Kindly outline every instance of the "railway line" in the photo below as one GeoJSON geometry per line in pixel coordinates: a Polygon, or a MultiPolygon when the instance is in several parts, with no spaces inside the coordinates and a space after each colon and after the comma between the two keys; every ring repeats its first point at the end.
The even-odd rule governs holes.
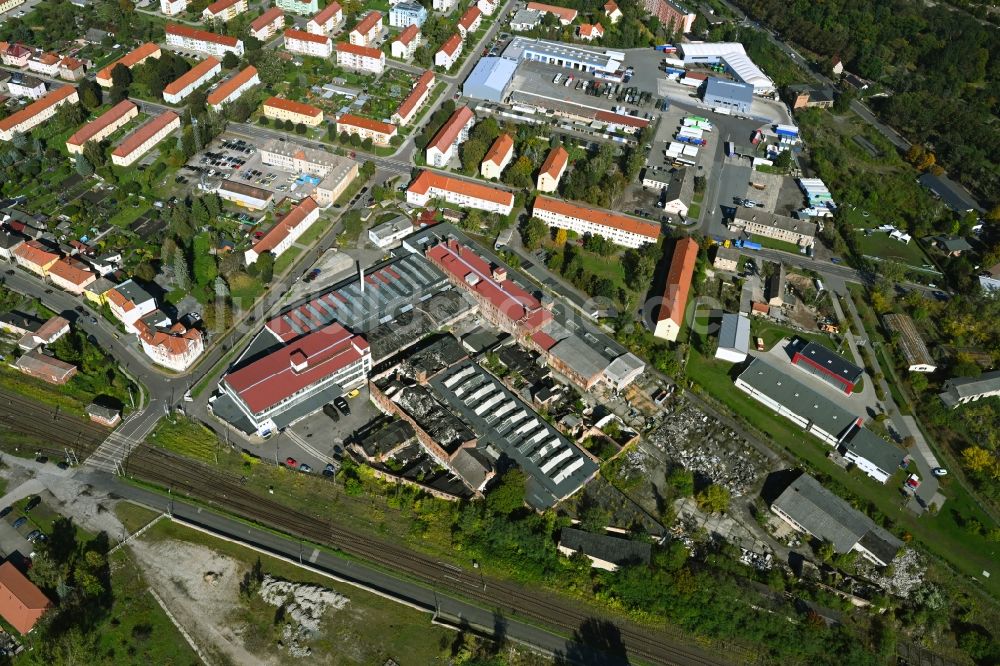
{"type": "MultiPolygon", "coordinates": [[[[400,573],[438,589],[470,599],[487,608],[496,608],[513,617],[552,628],[569,637],[587,622],[595,619],[610,622],[617,627],[628,654],[659,664],[710,666],[727,663],[698,648],[683,643],[681,636],[603,615],[542,591],[528,590],[513,582],[483,578],[477,571],[469,571],[335,523],[331,520],[292,509],[244,487],[237,476],[149,445],[138,447],[129,458],[126,467],[127,476],[169,489],[172,495],[186,496],[263,526],[314,543],[333,547],[343,552],[400,573]]],[[[72,447],[80,459],[89,454],[107,437],[108,430],[79,418],[0,389],[0,425],[35,435],[45,442],[37,447],[44,454],[60,458],[72,447]]]]}

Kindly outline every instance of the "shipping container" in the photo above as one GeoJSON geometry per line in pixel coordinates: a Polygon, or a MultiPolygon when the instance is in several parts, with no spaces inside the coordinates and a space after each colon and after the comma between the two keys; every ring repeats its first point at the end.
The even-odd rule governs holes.
{"type": "Polygon", "coordinates": [[[697,128],[687,127],[683,127],[677,132],[677,136],[689,136],[695,138],[703,138],[703,130],[697,128]]]}
{"type": "Polygon", "coordinates": [[[725,152],[726,157],[733,157],[736,155],[736,151],[734,142],[728,141],[724,145],[725,152]]]}
{"type": "Polygon", "coordinates": [[[775,126],[775,132],[778,136],[795,137],[797,138],[799,133],[797,127],[790,125],[779,125],[781,124],[775,126]]]}
{"type": "Polygon", "coordinates": [[[664,64],[669,67],[679,68],[684,69],[685,65],[684,61],[676,58],[668,57],[664,59],[664,64]]]}
{"type": "Polygon", "coordinates": [[[697,157],[699,149],[697,146],[690,145],[683,147],[683,155],[687,157],[693,157],[691,158],[697,157]]]}

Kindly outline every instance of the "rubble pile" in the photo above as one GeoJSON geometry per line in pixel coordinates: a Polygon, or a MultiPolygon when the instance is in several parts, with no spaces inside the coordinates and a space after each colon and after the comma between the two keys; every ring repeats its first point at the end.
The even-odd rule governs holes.
{"type": "Polygon", "coordinates": [[[296,657],[307,657],[311,655],[311,648],[304,644],[319,630],[322,617],[329,608],[336,610],[343,609],[349,602],[348,598],[334,591],[316,585],[288,582],[265,575],[259,590],[260,597],[271,606],[284,607],[288,621],[283,628],[281,645],[287,648],[290,655],[296,657]]]}
{"type": "Polygon", "coordinates": [[[858,558],[857,571],[862,575],[876,585],[892,595],[903,598],[908,598],[914,589],[918,588],[923,584],[926,568],[921,556],[914,548],[906,548],[893,562],[891,567],[883,568],[875,567],[862,558],[858,558]]]}
{"type": "Polygon", "coordinates": [[[745,495],[751,487],[767,470],[763,456],[732,430],[717,423],[691,405],[682,405],[663,418],[658,426],[646,435],[646,441],[670,459],[728,489],[734,497],[745,495]]]}

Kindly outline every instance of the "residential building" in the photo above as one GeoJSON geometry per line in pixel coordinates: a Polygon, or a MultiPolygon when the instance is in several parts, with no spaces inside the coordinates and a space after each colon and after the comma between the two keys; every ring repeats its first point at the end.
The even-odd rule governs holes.
{"type": "Polygon", "coordinates": [[[527,2],[527,10],[538,11],[541,15],[550,14],[555,15],[563,26],[568,26],[576,19],[578,14],[577,10],[568,8],[562,7],[536,2],[527,2]]]}
{"type": "Polygon", "coordinates": [[[418,3],[410,2],[399,2],[390,9],[389,16],[389,24],[391,27],[404,28],[411,26],[421,27],[427,18],[427,11],[423,6],[418,3]]]}
{"type": "Polygon", "coordinates": [[[327,207],[335,203],[359,173],[359,167],[356,161],[330,153],[298,145],[288,141],[271,140],[260,147],[260,157],[264,165],[277,167],[288,172],[299,174],[306,173],[322,179],[315,187],[312,196],[321,207],[327,207]]]}
{"type": "Polygon", "coordinates": [[[516,11],[510,21],[510,29],[515,32],[526,32],[537,28],[541,22],[542,13],[538,11],[532,10],[521,9],[516,11]]]}
{"type": "Polygon", "coordinates": [[[403,216],[374,227],[369,230],[368,235],[370,242],[380,249],[387,249],[396,245],[404,238],[412,233],[414,229],[412,222],[403,216]]]}
{"type": "Polygon", "coordinates": [[[240,14],[249,10],[248,0],[217,0],[204,9],[202,13],[202,19],[206,21],[215,21],[228,22],[240,14]]]}
{"type": "Polygon", "coordinates": [[[184,25],[168,23],[165,28],[166,38],[166,43],[173,48],[194,50],[206,53],[221,59],[230,52],[241,58],[244,54],[244,46],[242,41],[234,37],[214,33],[184,25]]]}
{"type": "Polygon", "coordinates": [[[661,301],[654,329],[654,337],[675,342],[684,322],[686,306],[699,250],[698,243],[689,237],[685,237],[676,242],[666,280],[664,294],[661,301]]]}
{"type": "Polygon", "coordinates": [[[660,225],[625,216],[605,210],[571,203],[540,195],[535,198],[531,214],[550,226],[574,231],[581,236],[588,234],[600,235],[624,247],[637,248],[647,243],[657,242],[660,235],[660,225]]]}
{"type": "Polygon", "coordinates": [[[603,38],[604,34],[604,29],[600,22],[593,24],[588,23],[582,24],[578,28],[577,35],[579,39],[589,42],[594,40],[603,38]]]}
{"type": "Polygon", "coordinates": [[[463,49],[462,39],[459,33],[456,33],[447,40],[435,54],[435,66],[442,67],[445,71],[450,70],[460,57],[463,49]]]}
{"type": "Polygon", "coordinates": [[[947,380],[944,385],[944,390],[939,396],[945,406],[953,408],[985,398],[1000,396],[1000,371],[984,373],[978,377],[958,377],[947,380]]]}
{"type": "Polygon", "coordinates": [[[330,37],[293,29],[285,29],[284,34],[284,45],[286,50],[304,55],[323,58],[330,58],[333,52],[333,42],[330,37]]]}
{"type": "Polygon", "coordinates": [[[838,449],[841,455],[869,477],[880,483],[886,483],[893,474],[905,464],[907,457],[903,451],[868,429],[863,427],[857,429],[847,438],[842,442],[838,449]]]}
{"type": "MultiPolygon", "coordinates": [[[[0,615],[10,625],[23,635],[28,634],[39,620],[53,604],[9,559],[0,568],[0,615]]],[[[6,11],[1,4],[0,11],[6,11]]]]}
{"type": "Polygon", "coordinates": [[[123,257],[121,253],[113,251],[99,255],[90,254],[80,257],[100,276],[105,276],[119,269],[122,265],[123,257]]]}
{"type": "Polygon", "coordinates": [[[457,25],[458,31],[464,41],[470,34],[475,33],[479,28],[482,22],[482,11],[475,5],[471,5],[460,18],[457,25]]]}
{"type": "Polygon", "coordinates": [[[374,144],[380,146],[389,146],[392,138],[397,136],[397,129],[395,125],[350,114],[343,114],[337,121],[337,130],[339,134],[345,132],[350,135],[358,135],[362,140],[371,139],[374,144]]]}
{"type": "Polygon", "coordinates": [[[766,279],[765,296],[768,305],[774,307],[780,307],[784,305],[784,296],[786,288],[787,278],[787,271],[783,263],[778,263],[775,271],[766,279]]]}
{"type": "Polygon", "coordinates": [[[971,244],[962,237],[946,235],[935,236],[931,241],[931,244],[946,254],[950,257],[957,257],[972,249],[971,244]]]}
{"type": "Polygon", "coordinates": [[[171,17],[176,16],[186,11],[188,4],[188,0],[160,0],[160,8],[162,13],[166,16],[171,17]]]}
{"type": "Polygon", "coordinates": [[[492,16],[493,14],[499,6],[499,0],[478,0],[476,5],[484,16],[492,16]]]}
{"type": "MultiPolygon", "coordinates": [[[[759,69],[747,55],[744,46],[737,42],[686,42],[678,45],[680,50],[679,56],[687,64],[722,64],[727,72],[740,82],[752,85],[755,94],[768,94],[774,91],[774,82],[759,69]]],[[[647,2],[658,2],[661,0],[647,0],[647,2]]],[[[661,18],[661,23],[666,24],[661,18]]]]}
{"type": "Polygon", "coordinates": [[[382,14],[377,11],[372,11],[360,20],[356,26],[349,32],[349,43],[356,46],[370,47],[375,46],[381,35],[384,28],[382,14]]]}
{"type": "Polygon", "coordinates": [[[432,10],[446,14],[451,12],[457,5],[457,0],[432,0],[432,10]]]}
{"type": "Polygon", "coordinates": [[[43,277],[47,275],[49,270],[60,258],[58,254],[52,251],[37,240],[31,240],[21,244],[12,253],[16,264],[31,272],[43,277]]]}
{"type": "Polygon", "coordinates": [[[815,342],[808,342],[795,351],[792,358],[792,364],[821,379],[825,382],[850,396],[855,386],[863,378],[864,370],[823,345],[815,342]]]}
{"type": "Polygon", "coordinates": [[[462,94],[466,97],[500,103],[507,100],[507,92],[518,66],[519,62],[501,57],[482,57],[478,61],[462,85],[462,94]]]}
{"type": "Polygon", "coordinates": [[[671,32],[682,33],[686,34],[690,32],[696,16],[694,12],[674,0],[644,0],[644,7],[647,12],[658,19],[662,25],[671,32]]]}
{"type": "Polygon", "coordinates": [[[13,262],[14,258],[13,252],[25,241],[25,237],[20,234],[4,229],[0,228],[0,258],[13,262]]]}
{"type": "Polygon", "coordinates": [[[59,66],[61,59],[57,54],[50,52],[38,53],[28,60],[27,67],[28,71],[40,74],[49,77],[54,78],[58,76],[59,66]]]}
{"type": "Polygon", "coordinates": [[[91,421],[104,426],[113,428],[121,422],[121,415],[119,410],[112,409],[95,403],[90,403],[85,410],[91,421]]]}
{"type": "Polygon", "coordinates": [[[515,197],[511,192],[468,181],[445,176],[439,173],[423,169],[407,190],[407,201],[410,205],[424,207],[437,198],[451,204],[507,215],[511,212],[515,197]]]}
{"type": "Polygon", "coordinates": [[[301,202],[279,221],[245,253],[245,261],[247,265],[253,264],[263,252],[269,252],[277,258],[287,250],[306,231],[318,220],[320,212],[319,205],[310,197],[306,197],[301,202]]]}
{"type": "Polygon", "coordinates": [[[561,529],[557,549],[568,557],[580,552],[592,562],[590,567],[613,572],[623,565],[641,565],[650,563],[652,552],[652,546],[649,542],[635,541],[617,536],[595,533],[565,526],[561,529]]]}
{"type": "Polygon", "coordinates": [[[801,248],[805,248],[814,246],[818,228],[816,223],[767,212],[754,212],[749,219],[738,215],[745,213],[741,210],[729,225],[730,231],[737,233],[744,233],[754,236],[761,236],[796,245],[801,248]]]}
{"type": "Polygon", "coordinates": [[[271,120],[291,121],[292,123],[315,127],[323,121],[323,111],[317,107],[278,97],[272,96],[263,103],[263,115],[271,120]]]}
{"type": "Polygon", "coordinates": [[[22,44],[9,44],[5,42],[0,42],[0,61],[5,65],[20,68],[26,67],[33,53],[33,51],[22,44]]]}
{"type": "Polygon", "coordinates": [[[436,82],[436,76],[432,71],[428,70],[423,73],[417,80],[411,92],[404,100],[391,118],[392,122],[400,126],[404,126],[410,123],[414,118],[417,110],[421,108],[424,103],[428,98],[431,90],[436,82]]]}
{"type": "Polygon", "coordinates": [[[312,15],[319,11],[319,4],[318,0],[275,0],[275,5],[285,11],[303,15],[312,15]]]}
{"type": "Polygon", "coordinates": [[[218,85],[215,90],[209,93],[206,100],[207,104],[216,112],[221,111],[225,105],[234,101],[251,88],[260,84],[259,74],[254,66],[248,66],[218,85]]]}
{"type": "MultiPolygon", "coordinates": [[[[337,322],[314,331],[225,375],[219,385],[220,391],[228,396],[261,436],[275,433],[280,428],[275,421],[280,415],[332,390],[336,392],[330,399],[363,385],[372,366],[372,357],[368,343],[362,337],[352,334],[337,322]]],[[[311,412],[329,400],[325,397],[311,412]]]]}
{"type": "Polygon", "coordinates": [[[499,179],[503,171],[510,162],[513,156],[514,141],[509,134],[502,133],[495,141],[487,153],[481,165],[481,174],[484,178],[491,179],[499,179]]]}
{"type": "MultiPolygon", "coordinates": [[[[24,374],[54,385],[65,385],[77,372],[77,367],[44,353],[37,348],[20,356],[14,364],[14,367],[24,374]]],[[[0,601],[0,608],[2,608],[2,601],[0,601]]]]}
{"type": "Polygon", "coordinates": [[[660,192],[659,205],[665,212],[686,217],[688,212],[688,206],[686,202],[691,200],[693,193],[693,179],[688,177],[688,170],[684,168],[675,168],[664,174],[660,171],[652,171],[648,166],[643,176],[642,186],[660,192]]]}
{"type": "Polygon", "coordinates": [[[343,13],[341,5],[337,2],[332,2],[313,17],[306,25],[306,30],[314,34],[319,34],[332,35],[335,31],[343,22],[343,13]]]}
{"type": "Polygon", "coordinates": [[[457,150],[459,145],[468,139],[469,133],[475,122],[475,115],[469,106],[462,106],[454,111],[451,116],[438,131],[426,148],[426,162],[430,165],[436,167],[447,167],[450,161],[457,156],[457,150]]]}
{"type": "Polygon", "coordinates": [[[861,426],[861,419],[808,386],[795,377],[774,365],[763,357],[757,356],[735,381],[735,386],[782,417],[783,416],[832,447],[838,446],[857,428],[861,426]]]}
{"type": "Polygon", "coordinates": [[[226,179],[220,183],[216,193],[220,198],[250,210],[262,210],[266,208],[272,203],[273,195],[272,190],[254,187],[243,182],[226,179]]]}
{"type": "Polygon", "coordinates": [[[204,60],[200,62],[187,72],[166,86],[163,91],[163,99],[170,104],[179,104],[187,97],[198,88],[206,84],[221,73],[221,62],[213,56],[209,56],[204,60]]]}
{"type": "Polygon", "coordinates": [[[251,36],[262,42],[268,41],[284,28],[285,22],[285,17],[284,13],[280,7],[272,7],[263,13],[250,24],[249,32],[251,36]]]}
{"type": "Polygon", "coordinates": [[[930,373],[936,370],[937,366],[915,324],[912,318],[906,314],[891,313],[882,316],[883,323],[906,361],[909,372],[915,372],[930,373]]]}
{"type": "Polygon", "coordinates": [[[104,298],[108,305],[113,316],[120,321],[128,332],[133,333],[137,332],[135,325],[137,321],[156,310],[156,301],[148,292],[130,279],[105,292],[104,298]]]}
{"type": "Polygon", "coordinates": [[[614,0],[610,0],[604,4],[604,11],[605,15],[612,24],[616,24],[623,18],[623,14],[617,4],[614,0]]]}
{"type": "Polygon", "coordinates": [[[40,99],[46,92],[46,85],[44,81],[35,77],[27,75],[21,72],[16,72],[11,75],[6,84],[10,96],[18,98],[28,98],[34,100],[40,99]]]}
{"type": "Polygon", "coordinates": [[[54,285],[74,295],[82,295],[85,287],[97,280],[97,275],[87,269],[85,265],[73,259],[63,258],[55,262],[48,270],[48,277],[54,285]]]}
{"type": "Polygon", "coordinates": [[[738,265],[740,257],[740,253],[738,249],[731,247],[726,247],[721,245],[716,248],[715,258],[713,264],[713,268],[719,271],[736,273],[738,270],[738,265]]]}
{"type": "Polygon", "coordinates": [[[98,306],[103,306],[107,301],[106,294],[115,287],[114,283],[105,277],[99,277],[98,279],[86,287],[83,294],[84,298],[92,302],[98,306]]]}
{"type": "Polygon", "coordinates": [[[835,92],[833,88],[825,85],[813,85],[804,84],[800,85],[792,85],[787,87],[789,101],[793,110],[805,108],[831,108],[835,100],[835,92]]]}
{"type": "Polygon", "coordinates": [[[419,29],[417,25],[411,24],[400,32],[396,39],[391,42],[391,53],[392,57],[402,60],[409,60],[421,43],[422,37],[419,29]]]}
{"type": "Polygon", "coordinates": [[[136,323],[136,332],[144,353],[156,364],[177,372],[183,372],[190,368],[204,351],[202,333],[196,329],[189,329],[179,322],[174,324],[167,329],[150,327],[141,320],[136,323]]]}
{"type": "Polygon", "coordinates": [[[337,53],[337,62],[338,66],[357,71],[381,75],[385,67],[385,53],[379,49],[363,46],[357,46],[349,43],[341,42],[336,45],[337,53]]]}
{"type": "Polygon", "coordinates": [[[69,81],[77,81],[83,78],[86,72],[86,67],[83,61],[68,56],[62,58],[59,63],[59,67],[58,74],[60,78],[69,81]]]}
{"type": "Polygon", "coordinates": [[[714,358],[733,363],[741,363],[746,360],[749,350],[750,328],[750,320],[746,315],[729,313],[724,313],[722,317],[717,350],[714,358]]]}
{"type": "Polygon", "coordinates": [[[704,103],[713,108],[720,108],[739,114],[749,114],[753,101],[754,89],[751,84],[727,80],[714,77],[709,77],[706,81],[702,97],[704,103]]]}
{"type": "Polygon", "coordinates": [[[180,127],[180,117],[172,111],[167,111],[149,120],[127,136],[115,149],[112,153],[112,161],[116,166],[125,167],[131,165],[159,143],[180,127]]]}
{"type": "Polygon", "coordinates": [[[30,334],[40,329],[45,322],[32,315],[17,311],[10,311],[0,315],[0,331],[11,334],[18,337],[22,337],[30,334]]]}
{"type": "Polygon", "coordinates": [[[980,209],[974,198],[959,184],[943,175],[939,176],[928,172],[923,174],[917,179],[920,184],[943,202],[949,209],[961,215],[980,209]]]}
{"type": "Polygon", "coordinates": [[[569,154],[560,144],[549,152],[540,169],[536,185],[539,192],[548,193],[553,193],[557,191],[559,183],[568,165],[569,154]]]}
{"type": "Polygon", "coordinates": [[[76,88],[69,86],[64,86],[49,92],[36,101],[0,120],[0,141],[11,141],[16,133],[27,133],[54,116],[59,106],[65,103],[75,104],[80,100],[76,88]]]}
{"type": "Polygon", "coordinates": [[[803,473],[785,489],[771,505],[771,510],[796,530],[807,534],[818,540],[831,542],[836,553],[857,552],[877,566],[889,566],[903,546],[902,542],[874,523],[871,519],[825,488],[809,474],[803,473]]]}
{"type": "Polygon", "coordinates": [[[99,70],[95,77],[96,82],[102,87],[109,88],[112,86],[112,72],[116,66],[121,65],[130,70],[135,66],[144,62],[150,58],[159,59],[161,55],[161,50],[158,44],[147,42],[122,57],[99,70]]]}
{"type": "Polygon", "coordinates": [[[835,56],[831,62],[831,69],[833,74],[838,76],[844,73],[844,66],[842,61],[839,56],[835,56]]]}
{"type": "Polygon", "coordinates": [[[123,100],[93,121],[84,125],[68,139],[66,143],[67,151],[71,154],[78,154],[83,152],[84,145],[89,141],[101,142],[122,127],[138,116],[138,107],[129,100],[123,100]]]}
{"type": "Polygon", "coordinates": [[[29,351],[43,345],[50,345],[65,335],[70,331],[70,322],[61,316],[54,316],[45,322],[34,331],[29,331],[24,334],[18,342],[18,346],[24,350],[29,351]]]}

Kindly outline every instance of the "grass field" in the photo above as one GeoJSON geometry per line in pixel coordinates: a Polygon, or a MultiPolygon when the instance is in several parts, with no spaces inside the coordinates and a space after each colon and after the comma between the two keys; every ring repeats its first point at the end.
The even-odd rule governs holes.
{"type": "Polygon", "coordinates": [[[798,337],[821,344],[833,350],[837,350],[837,345],[828,335],[817,333],[813,334],[800,332],[754,316],[751,320],[751,336],[763,338],[765,349],[769,350],[783,338],[789,338],[798,337]]]}
{"type": "Polygon", "coordinates": [[[762,247],[787,252],[794,254],[801,254],[800,249],[797,244],[757,235],[751,239],[754,241],[760,243],[762,247]]]}
{"type": "Polygon", "coordinates": [[[219,444],[218,439],[214,433],[204,426],[194,421],[181,416],[169,416],[162,419],[150,435],[148,440],[156,445],[202,462],[215,463],[219,444]]]}
{"type": "Polygon", "coordinates": [[[898,262],[918,269],[930,266],[933,270],[933,265],[920,247],[917,241],[913,239],[908,245],[889,237],[888,233],[875,231],[869,236],[862,236],[860,242],[862,251],[865,255],[898,262]]]}

